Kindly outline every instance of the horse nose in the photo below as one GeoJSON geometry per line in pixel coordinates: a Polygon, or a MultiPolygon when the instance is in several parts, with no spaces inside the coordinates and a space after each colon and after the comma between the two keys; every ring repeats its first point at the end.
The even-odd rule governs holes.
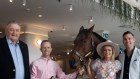
{"type": "Polygon", "coordinates": [[[75,59],[71,59],[73,60],[69,60],[70,68],[75,69],[76,69],[75,63],[76,65],[75,59]]]}

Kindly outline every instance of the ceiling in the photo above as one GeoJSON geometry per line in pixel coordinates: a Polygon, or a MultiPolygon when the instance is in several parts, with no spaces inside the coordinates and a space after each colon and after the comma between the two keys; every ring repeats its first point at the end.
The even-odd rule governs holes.
{"type": "Polygon", "coordinates": [[[119,20],[120,19],[116,16],[113,16],[108,10],[103,8],[97,3],[96,2],[90,3],[90,1],[86,0],[61,0],[61,2],[58,2],[58,0],[26,0],[26,6],[23,6],[22,4],[24,0],[13,0],[12,4],[11,2],[10,4],[9,0],[0,0],[0,31],[3,30],[4,25],[10,20],[15,20],[19,22],[23,25],[23,29],[25,27],[29,29],[27,32],[35,32],[42,35],[47,35],[48,33],[49,40],[53,43],[54,51],[55,52],[63,52],[67,50],[68,49],[72,49],[73,43],[73,41],[78,33],[81,26],[83,26],[86,28],[88,28],[95,24],[94,31],[100,34],[101,34],[102,31],[108,31],[109,33],[109,39],[123,47],[122,43],[122,39],[121,37],[123,33],[124,32],[128,30],[133,32],[137,40],[136,44],[139,45],[140,43],[140,35],[139,37],[140,32],[138,27],[131,24],[127,22],[125,23],[119,20]],[[71,12],[69,9],[71,4],[72,4],[73,9],[71,12]],[[89,18],[92,17],[93,17],[93,22],[89,22],[89,18]],[[130,25],[133,27],[127,27],[122,25],[130,25]],[[40,29],[41,30],[36,30],[36,29],[40,29]]]}

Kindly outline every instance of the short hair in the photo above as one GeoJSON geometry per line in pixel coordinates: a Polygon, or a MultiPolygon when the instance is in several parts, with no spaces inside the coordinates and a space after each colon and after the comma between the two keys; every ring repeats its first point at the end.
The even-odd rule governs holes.
{"type": "Polygon", "coordinates": [[[21,30],[21,27],[19,23],[13,20],[9,21],[6,25],[5,30],[5,33],[11,24],[15,24],[19,25],[19,26],[21,30]]]}
{"type": "Polygon", "coordinates": [[[40,45],[42,46],[44,42],[49,42],[50,44],[52,43],[48,40],[42,40],[42,41],[40,45]]]}
{"type": "Polygon", "coordinates": [[[127,31],[123,33],[123,37],[128,34],[131,34],[134,38],[134,34],[132,32],[128,31],[127,31]]]}
{"type": "Polygon", "coordinates": [[[11,24],[18,24],[20,27],[20,25],[17,21],[13,20],[12,20],[8,22],[7,25],[7,26],[11,24]]]}

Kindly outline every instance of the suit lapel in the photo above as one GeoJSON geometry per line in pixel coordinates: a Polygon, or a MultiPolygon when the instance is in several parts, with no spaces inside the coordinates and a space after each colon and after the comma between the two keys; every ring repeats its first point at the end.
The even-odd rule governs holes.
{"type": "Polygon", "coordinates": [[[26,48],[24,44],[22,44],[19,40],[19,44],[21,51],[23,60],[24,66],[25,68],[26,62],[26,52],[25,54],[26,48]]]}
{"type": "Polygon", "coordinates": [[[24,53],[25,49],[24,50],[24,46],[19,40],[19,44],[21,51],[23,59],[24,62],[24,55],[25,57],[24,53]]]}
{"type": "Polygon", "coordinates": [[[137,49],[136,46],[133,52],[133,53],[130,64],[132,64],[132,62],[137,61],[137,49]]]}
{"type": "Polygon", "coordinates": [[[3,50],[4,50],[6,55],[10,60],[10,61],[14,63],[13,60],[10,49],[7,42],[6,37],[4,37],[3,40],[3,50]]]}

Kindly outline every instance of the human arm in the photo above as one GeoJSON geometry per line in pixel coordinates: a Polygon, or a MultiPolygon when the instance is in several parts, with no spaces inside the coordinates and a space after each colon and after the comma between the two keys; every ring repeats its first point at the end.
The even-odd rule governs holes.
{"type": "Polygon", "coordinates": [[[76,79],[77,75],[82,75],[84,71],[85,70],[81,67],[82,68],[77,68],[79,69],[74,72],[66,75],[62,70],[58,64],[57,66],[57,75],[59,79],[76,79]]]}
{"type": "Polygon", "coordinates": [[[121,61],[116,60],[115,63],[116,76],[119,78],[121,74],[121,70],[122,66],[120,62],[121,61]]]}
{"type": "Polygon", "coordinates": [[[89,77],[89,79],[94,79],[95,77],[95,71],[92,70],[91,65],[91,59],[89,59],[87,66],[87,70],[89,77]]]}
{"type": "Polygon", "coordinates": [[[30,66],[31,79],[40,79],[38,78],[37,77],[37,67],[32,63],[30,66]]]}

